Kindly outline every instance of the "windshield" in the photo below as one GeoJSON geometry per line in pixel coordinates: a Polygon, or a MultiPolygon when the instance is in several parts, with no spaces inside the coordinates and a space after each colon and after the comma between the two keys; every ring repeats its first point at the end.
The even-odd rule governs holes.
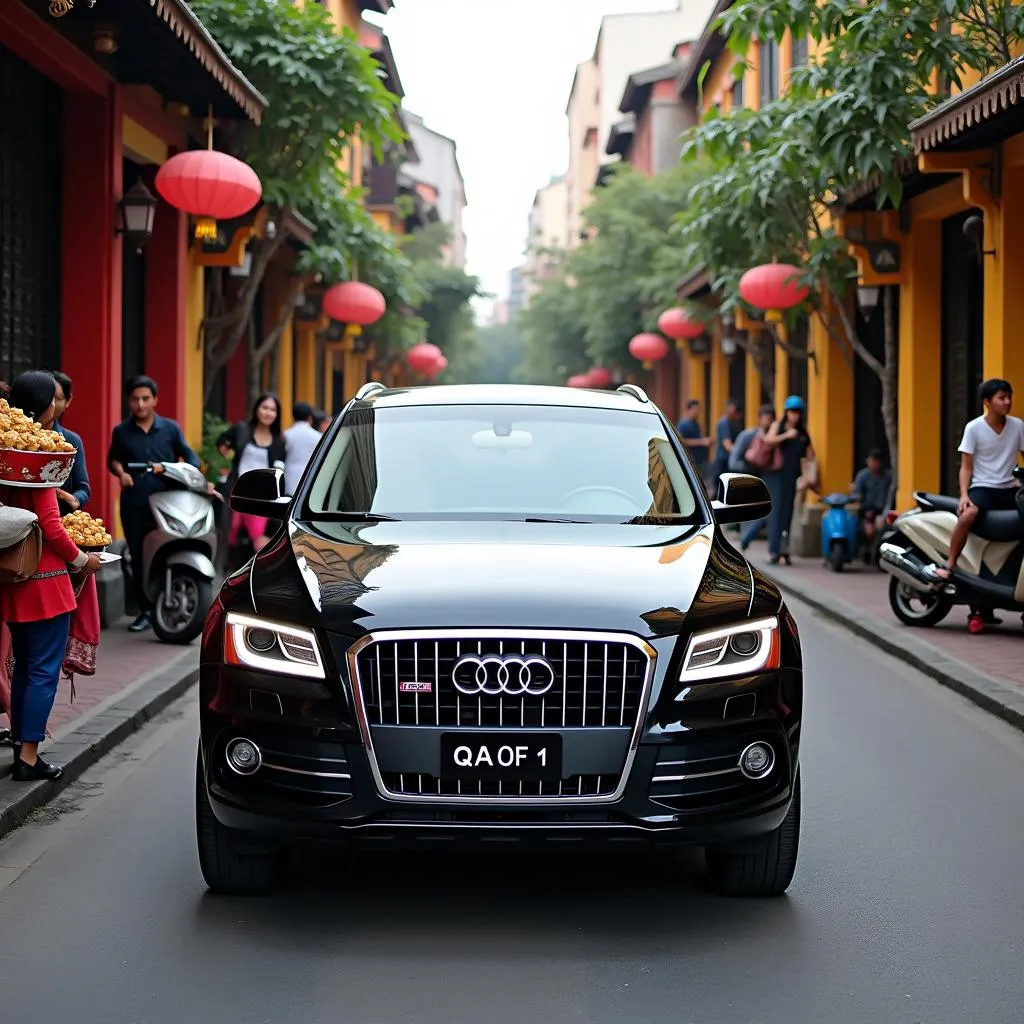
{"type": "Polygon", "coordinates": [[[516,405],[456,405],[350,410],[313,478],[307,501],[308,514],[375,518],[457,518],[546,519],[588,522],[646,522],[694,520],[698,505],[683,467],[657,416],[646,413],[584,408],[516,405]]]}

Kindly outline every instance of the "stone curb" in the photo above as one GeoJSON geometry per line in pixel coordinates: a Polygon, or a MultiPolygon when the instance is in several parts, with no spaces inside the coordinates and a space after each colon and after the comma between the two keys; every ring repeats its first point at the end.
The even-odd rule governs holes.
{"type": "Polygon", "coordinates": [[[774,573],[770,576],[782,590],[864,638],[894,657],[915,668],[1018,729],[1024,730],[1024,694],[993,677],[973,669],[970,665],[947,656],[933,646],[909,636],[907,632],[867,615],[838,599],[821,596],[809,588],[786,578],[783,573],[774,573]]]}
{"type": "MultiPolygon", "coordinates": [[[[179,659],[176,663],[145,677],[97,715],[72,728],[56,742],[46,745],[44,755],[64,767],[64,774],[58,781],[27,784],[12,783],[6,777],[9,772],[6,763],[0,783],[0,840],[21,824],[31,813],[49,802],[80,777],[89,768],[167,707],[198,681],[199,665],[191,659],[179,659]]],[[[10,747],[0,749],[0,756],[11,757],[10,747]]]]}

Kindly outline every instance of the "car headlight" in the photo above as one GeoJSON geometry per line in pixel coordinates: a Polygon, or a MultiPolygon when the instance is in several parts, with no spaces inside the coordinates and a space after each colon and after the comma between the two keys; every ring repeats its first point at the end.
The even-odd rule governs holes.
{"type": "Polygon", "coordinates": [[[224,660],[226,664],[280,674],[320,679],[325,679],[325,671],[315,636],[311,630],[229,612],[226,617],[224,640],[224,660]]]}
{"type": "Polygon", "coordinates": [[[744,621],[728,627],[696,633],[689,639],[680,676],[680,682],[689,683],[745,675],[779,668],[780,661],[779,621],[775,616],[757,620],[744,621]]]}

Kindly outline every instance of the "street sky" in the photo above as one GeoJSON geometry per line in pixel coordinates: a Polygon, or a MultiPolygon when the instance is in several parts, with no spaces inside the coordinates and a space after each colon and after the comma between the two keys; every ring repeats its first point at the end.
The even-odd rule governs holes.
{"type": "MultiPolygon", "coordinates": [[[[386,29],[405,92],[404,107],[424,118],[428,126],[455,139],[468,200],[464,223],[468,241],[468,270],[481,278],[485,290],[498,298],[508,296],[508,271],[522,262],[529,213],[536,190],[566,169],[568,154],[566,107],[576,65],[592,56],[602,16],[613,13],[674,10],[677,0],[398,0],[385,19],[372,19],[386,29]]],[[[494,300],[485,300],[477,307],[485,316],[494,300]]]]}

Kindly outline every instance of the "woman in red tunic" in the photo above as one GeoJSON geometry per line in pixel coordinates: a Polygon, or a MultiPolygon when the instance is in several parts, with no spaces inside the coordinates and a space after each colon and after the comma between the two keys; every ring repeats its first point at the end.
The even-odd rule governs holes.
{"type": "MultiPolygon", "coordinates": [[[[36,573],[26,581],[0,588],[0,618],[10,629],[14,664],[11,681],[10,719],[15,761],[12,776],[15,781],[34,781],[59,778],[63,769],[38,757],[38,744],[44,739],[47,721],[55,699],[68,638],[71,615],[76,606],[68,565],[80,572],[96,572],[100,566],[99,556],[79,551],[62,524],[55,490],[3,487],[2,502],[36,512],[43,538],[43,549],[36,573]]],[[[57,382],[49,373],[35,371],[23,374],[11,386],[10,404],[40,422],[52,416],[57,382]]]]}

